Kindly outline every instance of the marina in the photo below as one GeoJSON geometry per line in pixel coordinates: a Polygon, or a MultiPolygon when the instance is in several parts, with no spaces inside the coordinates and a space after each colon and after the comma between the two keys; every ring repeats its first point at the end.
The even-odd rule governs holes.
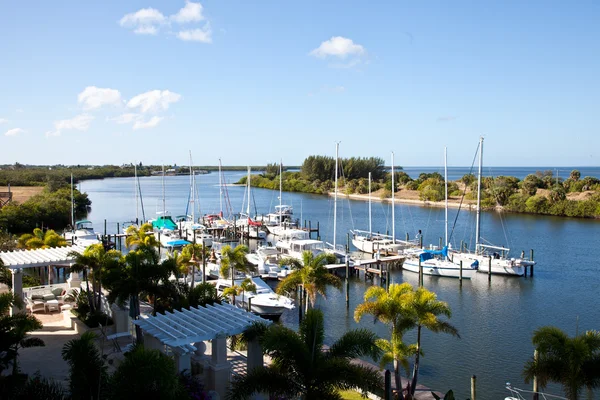
{"type": "MultiPolygon", "coordinates": [[[[508,214],[501,217],[495,213],[483,212],[481,216],[482,231],[486,232],[486,239],[498,243],[520,243],[515,255],[524,251],[529,256],[530,249],[535,249],[535,278],[525,277],[489,276],[481,272],[461,285],[459,280],[424,276],[423,284],[451,306],[453,311],[452,321],[459,329],[462,340],[425,333],[428,346],[427,356],[422,359],[422,384],[434,388],[453,388],[455,393],[467,397],[469,392],[469,376],[478,374],[478,389],[496,396],[505,395],[505,381],[521,382],[520,368],[534,351],[529,339],[535,326],[551,324],[572,332],[578,319],[580,330],[591,329],[600,316],[596,310],[588,306],[599,287],[592,257],[586,250],[586,238],[595,236],[596,221],[588,220],[508,214]],[[440,358],[454,360],[448,365],[441,365],[435,361],[440,358]],[[563,301],[553,295],[558,291],[566,293],[563,301]],[[490,355],[483,358],[478,356],[484,347],[490,355]],[[558,250],[569,247],[569,253],[558,250]],[[499,377],[496,371],[507,371],[499,377]],[[457,375],[465,380],[456,380],[457,375]]],[[[388,335],[385,327],[365,320],[358,324],[352,319],[352,310],[360,302],[366,287],[383,284],[377,274],[365,282],[362,271],[359,278],[351,276],[349,280],[349,309],[346,308],[346,291],[328,290],[327,300],[318,300],[317,304],[326,314],[327,340],[333,340],[348,328],[363,327],[374,330],[381,336],[388,335]]],[[[131,178],[86,182],[81,183],[95,203],[88,218],[101,228],[106,218],[108,234],[114,234],[117,221],[131,219],[128,210],[133,209],[133,197],[121,188],[130,187],[131,178]]],[[[413,237],[421,228],[424,244],[437,243],[443,235],[443,210],[396,204],[396,228],[400,235],[413,237]]],[[[325,196],[284,192],[284,202],[303,209],[302,220],[319,221],[320,238],[331,238],[333,230],[332,199],[325,196]]],[[[348,232],[355,226],[368,226],[368,218],[364,202],[348,200],[340,196],[337,234],[338,243],[346,244],[348,232]]],[[[198,177],[198,185],[204,213],[218,212],[218,179],[215,173],[198,177]]],[[[186,177],[168,177],[166,183],[168,198],[172,209],[184,208],[189,188],[186,177]]],[[[373,231],[391,230],[389,204],[377,203],[373,210],[373,231]]],[[[461,212],[455,232],[465,232],[460,241],[475,243],[472,229],[475,219],[474,212],[461,212]]],[[[253,189],[258,210],[269,210],[279,203],[276,191],[253,189]]],[[[160,177],[140,178],[145,199],[161,198],[160,177]]],[[[389,283],[407,282],[418,286],[419,275],[392,267],[389,283]]],[[[298,313],[285,311],[279,320],[287,326],[297,329],[298,313]]],[[[232,202],[243,197],[244,187],[229,187],[232,202]]],[[[244,172],[226,172],[227,182],[236,182],[244,172]]],[[[339,264],[337,269],[344,276],[346,267],[339,264]]],[[[453,219],[455,211],[451,210],[448,218],[453,219]]],[[[250,246],[259,246],[251,240],[250,246]]],[[[459,241],[454,248],[462,246],[459,241]]]]}

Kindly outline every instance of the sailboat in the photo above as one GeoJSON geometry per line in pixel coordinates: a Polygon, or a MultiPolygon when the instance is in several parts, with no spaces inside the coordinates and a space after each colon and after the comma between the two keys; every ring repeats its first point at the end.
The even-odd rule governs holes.
{"type": "Polygon", "coordinates": [[[75,221],[75,209],[73,175],[71,173],[71,230],[64,233],[65,241],[75,244],[86,246],[101,243],[99,239],[100,234],[94,231],[92,222],[88,220],[75,221]]]}
{"type": "Polygon", "coordinates": [[[290,205],[282,204],[282,162],[280,162],[279,171],[279,205],[275,205],[275,211],[261,217],[261,220],[263,224],[270,233],[276,236],[279,229],[296,228],[298,225],[298,220],[294,221],[293,218],[293,207],[290,205]]]}
{"type": "Polygon", "coordinates": [[[236,226],[240,229],[251,238],[265,240],[267,235],[265,231],[261,230],[262,223],[258,221],[253,220],[250,216],[251,190],[251,169],[248,165],[247,188],[247,205],[245,213],[240,213],[240,218],[236,222],[236,226]]]}
{"type": "Polygon", "coordinates": [[[337,142],[336,145],[335,173],[334,191],[333,232],[333,239],[332,243],[326,242],[324,243],[326,252],[334,255],[339,263],[344,263],[348,255],[345,246],[340,244],[336,244],[337,234],[337,211],[338,189],[338,177],[339,147],[339,142],[337,142]]]}
{"type": "Polygon", "coordinates": [[[134,186],[135,208],[136,216],[135,221],[129,221],[123,223],[122,232],[126,234],[129,227],[130,226],[140,227],[141,223],[146,220],[145,215],[142,196],[141,195],[141,188],[137,171],[137,164],[134,163],[134,186]],[[141,204],[142,217],[140,220],[139,216],[140,206],[141,204]]]}
{"type": "Polygon", "coordinates": [[[418,273],[421,269],[424,275],[469,279],[474,277],[479,264],[476,260],[465,263],[464,262],[461,269],[460,263],[453,262],[449,259],[448,240],[448,206],[447,161],[446,149],[444,149],[445,178],[445,246],[441,249],[436,249],[428,250],[424,249],[411,252],[408,258],[405,260],[402,268],[408,271],[418,273]]]}
{"type": "Polygon", "coordinates": [[[508,256],[510,249],[505,247],[485,244],[482,243],[480,226],[481,202],[481,188],[483,153],[483,137],[480,137],[479,150],[478,183],[478,188],[476,214],[476,244],[474,253],[461,251],[453,252],[453,258],[455,263],[461,260],[468,262],[478,262],[480,266],[479,272],[505,275],[520,276],[524,275],[526,266],[535,265],[535,261],[531,261],[523,258],[511,258],[508,256]]]}
{"type": "Polygon", "coordinates": [[[394,194],[395,190],[394,161],[394,154],[392,151],[392,235],[373,233],[372,228],[372,212],[371,189],[371,173],[369,172],[368,180],[369,192],[369,231],[359,230],[351,230],[352,238],[352,244],[360,251],[373,254],[378,253],[386,253],[390,252],[395,253],[400,252],[401,250],[413,247],[419,243],[395,239],[395,211],[394,194]]]}

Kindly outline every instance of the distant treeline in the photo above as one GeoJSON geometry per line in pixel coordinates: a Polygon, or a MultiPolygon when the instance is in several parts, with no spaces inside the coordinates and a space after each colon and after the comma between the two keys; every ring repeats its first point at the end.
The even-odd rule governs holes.
{"type": "MultiPolygon", "coordinates": [[[[84,165],[68,166],[63,165],[45,166],[31,166],[17,163],[12,165],[0,165],[0,186],[5,186],[9,184],[13,186],[39,186],[50,185],[51,189],[55,189],[64,184],[70,183],[71,173],[75,183],[83,180],[98,179],[117,177],[131,177],[135,175],[134,166],[131,164],[120,166],[111,165],[97,166],[84,165]]],[[[154,172],[158,172],[162,170],[163,166],[155,165],[144,166],[141,163],[137,165],[137,172],[138,176],[149,176],[154,172]]],[[[220,168],[224,171],[246,171],[248,166],[224,166],[220,168]]],[[[218,171],[219,166],[194,166],[195,171],[218,171]]],[[[265,171],[269,166],[251,166],[252,171],[265,171]]],[[[179,172],[188,173],[190,167],[186,166],[179,166],[179,172]]],[[[299,169],[300,167],[287,166],[283,168],[285,170],[294,168],[299,169]]],[[[169,169],[174,168],[174,166],[165,166],[165,169],[169,169]]]]}
{"type": "MultiPolygon", "coordinates": [[[[71,224],[71,193],[69,187],[63,187],[57,190],[51,190],[47,188],[41,193],[30,198],[21,204],[14,202],[9,203],[0,209],[0,231],[8,232],[14,234],[30,233],[36,227],[53,229],[59,232],[71,224]]],[[[87,194],[74,190],[75,218],[78,219],[86,216],[90,206],[91,202],[88,198],[87,194]]]]}

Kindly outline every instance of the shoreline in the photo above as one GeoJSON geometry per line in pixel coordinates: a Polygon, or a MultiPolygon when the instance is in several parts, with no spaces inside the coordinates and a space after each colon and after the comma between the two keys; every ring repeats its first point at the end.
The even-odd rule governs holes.
{"type": "MultiPolygon", "coordinates": [[[[423,207],[430,207],[445,208],[445,201],[438,202],[425,200],[411,199],[399,197],[394,197],[394,203],[404,204],[415,205],[423,207]]],[[[460,202],[455,199],[448,199],[448,208],[464,208],[468,210],[476,210],[476,205],[470,200],[465,200],[461,206],[460,202]]],[[[349,199],[368,202],[370,196],[362,194],[338,194],[338,197],[344,197],[349,199]]],[[[391,203],[392,201],[391,197],[383,199],[371,196],[371,201],[380,202],[380,203],[385,202],[391,203]]],[[[329,192],[328,196],[332,197],[335,196],[335,192],[329,192]]]]}

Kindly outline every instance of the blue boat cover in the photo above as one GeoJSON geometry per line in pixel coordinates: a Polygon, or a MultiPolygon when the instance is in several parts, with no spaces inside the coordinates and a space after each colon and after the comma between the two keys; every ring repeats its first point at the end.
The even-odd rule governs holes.
{"type": "Polygon", "coordinates": [[[449,256],[448,255],[448,250],[447,246],[445,246],[440,250],[425,250],[419,255],[421,262],[434,258],[434,256],[438,255],[442,255],[445,257],[449,256]]]}
{"type": "Polygon", "coordinates": [[[153,228],[158,229],[175,230],[178,228],[174,221],[172,220],[170,216],[159,216],[156,220],[152,221],[152,224],[153,228]]]}
{"type": "Polygon", "coordinates": [[[185,240],[173,240],[175,241],[171,241],[167,242],[167,245],[170,246],[174,247],[183,246],[190,244],[191,243],[185,240]]]}

